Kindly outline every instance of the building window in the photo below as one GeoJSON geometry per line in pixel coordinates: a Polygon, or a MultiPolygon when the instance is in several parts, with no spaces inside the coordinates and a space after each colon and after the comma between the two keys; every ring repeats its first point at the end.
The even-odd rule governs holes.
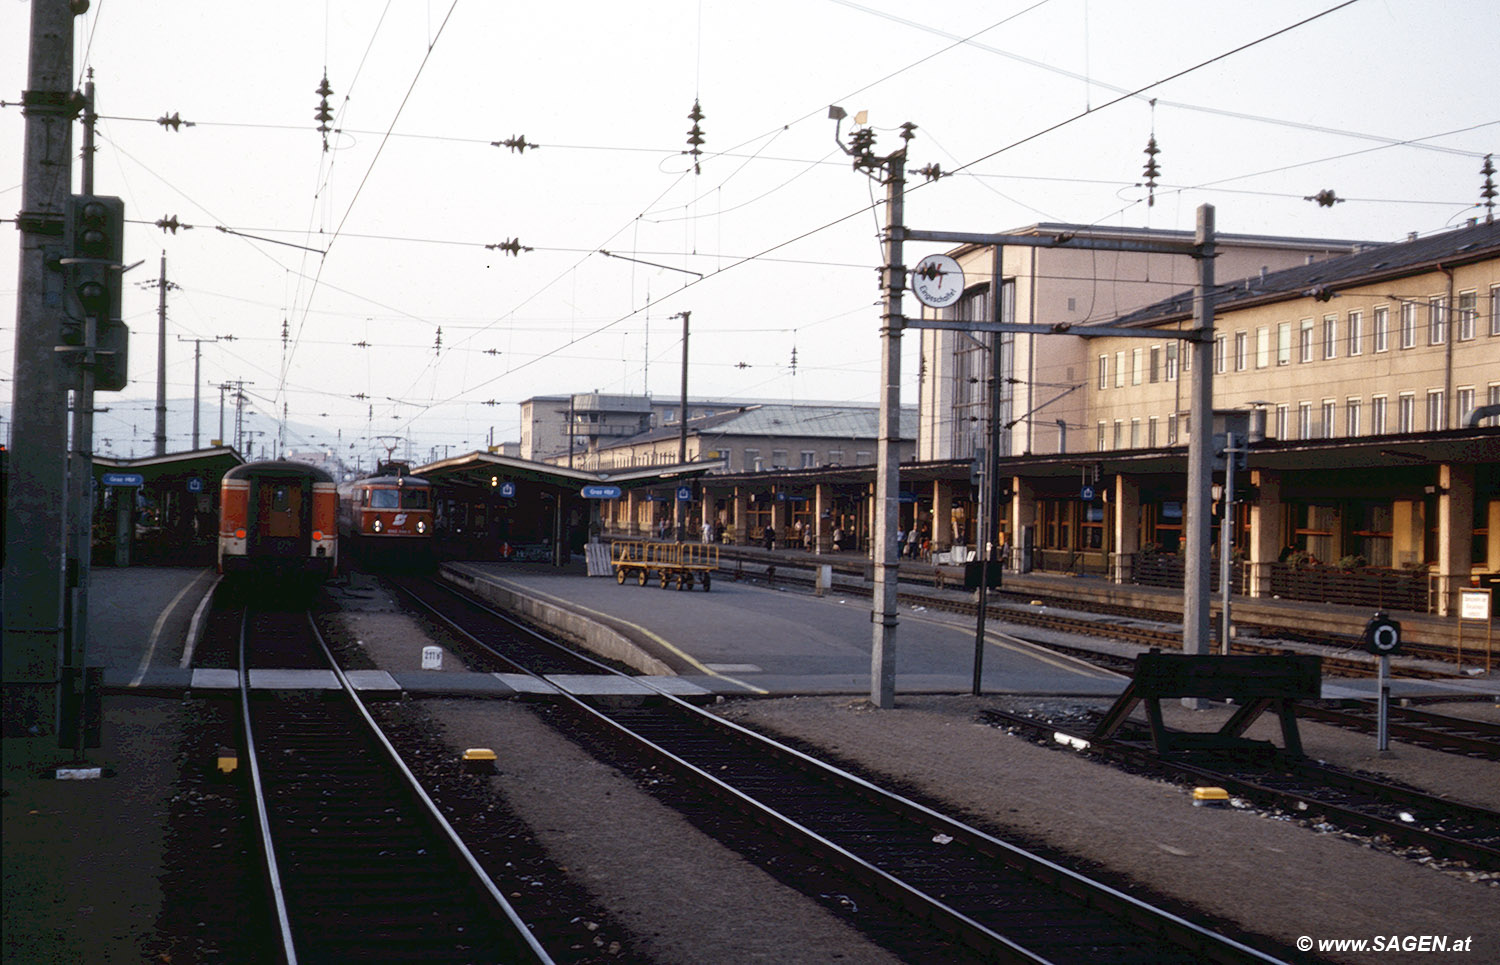
{"type": "Polygon", "coordinates": [[[1214,346],[1214,372],[1221,374],[1227,371],[1227,353],[1228,347],[1227,336],[1222,334],[1215,337],[1214,346]]]}
{"type": "Polygon", "coordinates": [[[1428,301],[1429,317],[1429,344],[1434,345],[1445,344],[1447,335],[1447,311],[1446,298],[1441,296],[1431,296],[1428,301]]]}
{"type": "Polygon", "coordinates": [[[1147,446],[1150,448],[1156,448],[1158,444],[1158,418],[1155,416],[1149,416],[1147,426],[1147,446]]]}
{"type": "Polygon", "coordinates": [[[1139,348],[1132,349],[1132,368],[1131,379],[1132,385],[1138,385],[1142,384],[1143,378],[1143,350],[1139,348]]]}
{"type": "Polygon", "coordinates": [[[1235,334],[1234,343],[1234,370],[1238,372],[1245,371],[1248,366],[1248,338],[1246,332],[1240,331],[1235,334]]]}
{"type": "Polygon", "coordinates": [[[1338,315],[1325,315],[1323,319],[1323,359],[1328,360],[1337,358],[1337,339],[1338,315]]]}
{"type": "Polygon", "coordinates": [[[1456,390],[1457,413],[1460,420],[1464,420],[1475,407],[1475,389],[1471,387],[1463,387],[1456,390]]]}
{"type": "Polygon", "coordinates": [[[871,451],[865,450],[856,450],[855,457],[855,465],[858,466],[870,465],[874,462],[871,451]]]}
{"type": "Polygon", "coordinates": [[[1312,406],[1310,402],[1299,402],[1298,407],[1298,440],[1308,440],[1313,438],[1312,413],[1312,406]]]}
{"type": "Polygon", "coordinates": [[[1389,345],[1389,309],[1385,306],[1381,306],[1374,309],[1373,329],[1373,351],[1379,353],[1388,351],[1389,345]]]}
{"type": "Polygon", "coordinates": [[[1178,364],[1180,347],[1178,343],[1173,343],[1166,346],[1166,380],[1169,382],[1176,381],[1178,372],[1178,364]]]}
{"type": "Polygon", "coordinates": [[[1137,449],[1141,447],[1141,420],[1133,417],[1130,421],[1130,448],[1137,449]]]}
{"type": "Polygon", "coordinates": [[[1415,398],[1414,393],[1401,393],[1398,397],[1398,411],[1397,432],[1401,434],[1407,434],[1415,431],[1415,398]]]}
{"type": "Polygon", "coordinates": [[[1262,327],[1257,330],[1256,355],[1256,369],[1267,368],[1270,363],[1270,337],[1268,328],[1262,327]]]}
{"type": "MultiPolygon", "coordinates": [[[[1488,385],[1487,400],[1487,405],[1500,405],[1500,383],[1491,383],[1488,385]]],[[[1483,420],[1484,423],[1490,426],[1500,425],[1500,416],[1490,416],[1483,420]]]]}
{"type": "Polygon", "coordinates": [[[1125,355],[1124,351],[1118,351],[1115,355],[1115,376],[1114,383],[1117,388],[1124,387],[1126,374],[1125,365],[1125,355]]]}
{"type": "Polygon", "coordinates": [[[1363,353],[1362,340],[1362,313],[1358,311],[1349,311],[1348,316],[1347,351],[1348,356],[1359,356],[1363,353]]]}
{"type": "Polygon", "coordinates": [[[1175,446],[1178,442],[1178,428],[1179,418],[1176,413],[1172,413],[1167,416],[1167,446],[1175,446]]]}
{"type": "Polygon", "coordinates": [[[1326,439],[1335,438],[1336,402],[1332,399],[1324,399],[1321,405],[1321,416],[1320,437],[1326,439]]]}
{"type": "Polygon", "coordinates": [[[1447,428],[1445,397],[1444,391],[1440,389],[1428,390],[1427,397],[1427,431],[1440,431],[1447,428]]]}
{"type": "Polygon", "coordinates": [[[1361,423],[1362,400],[1357,397],[1351,397],[1346,400],[1346,437],[1353,438],[1360,436],[1362,428],[1361,423]]]}
{"type": "Polygon", "coordinates": [[[784,449],[773,449],[771,456],[771,467],[774,469],[788,468],[788,452],[784,449]]]}
{"type": "Polygon", "coordinates": [[[1461,341],[1474,340],[1476,333],[1477,301],[1477,292],[1472,292],[1459,293],[1457,301],[1458,327],[1457,339],[1461,341]]]}
{"type": "Polygon", "coordinates": [[[1314,324],[1313,319],[1304,319],[1300,322],[1298,337],[1298,354],[1299,362],[1304,363],[1311,362],[1313,358],[1314,324]]]}
{"type": "Polygon", "coordinates": [[[1289,427],[1289,409],[1287,404],[1278,404],[1276,407],[1275,418],[1275,437],[1279,440],[1287,440],[1289,437],[1288,433],[1289,427]]]}
{"type": "Polygon", "coordinates": [[[1108,355],[1100,355],[1098,358],[1098,389],[1103,390],[1108,388],[1108,355]]]}
{"type": "Polygon", "coordinates": [[[1383,395],[1372,396],[1371,415],[1371,434],[1376,435],[1384,435],[1387,430],[1386,414],[1387,410],[1387,397],[1383,395]]]}
{"type": "Polygon", "coordinates": [[[1500,286],[1495,286],[1490,289],[1488,335],[1493,336],[1500,336],[1500,286]]]}
{"type": "Polygon", "coordinates": [[[844,452],[840,449],[830,449],[828,452],[829,463],[834,466],[840,466],[843,464],[844,452]]]}
{"type": "Polygon", "coordinates": [[[1124,428],[1123,421],[1118,419],[1113,421],[1113,448],[1117,450],[1123,448],[1124,440],[1124,428]]]}
{"type": "Polygon", "coordinates": [[[1106,422],[1103,420],[1098,420],[1097,427],[1096,451],[1106,451],[1106,422]]]}
{"type": "Polygon", "coordinates": [[[746,471],[759,472],[764,471],[764,466],[759,449],[745,449],[745,456],[744,467],[746,471]]]}
{"type": "Polygon", "coordinates": [[[1161,346],[1151,346],[1149,350],[1149,381],[1154,384],[1161,381],[1161,346]]]}
{"type": "Polygon", "coordinates": [[[663,424],[669,424],[675,422],[677,410],[674,408],[666,408],[663,413],[663,424]]]}
{"type": "Polygon", "coordinates": [[[800,452],[801,462],[801,468],[808,469],[816,467],[816,455],[815,451],[804,450],[800,452]]]}
{"type": "Polygon", "coordinates": [[[1400,348],[1407,349],[1414,347],[1416,343],[1416,328],[1417,306],[1415,302],[1405,301],[1401,303],[1400,320],[1400,348]]]}
{"type": "Polygon", "coordinates": [[[1292,342],[1291,322],[1284,322],[1278,324],[1277,335],[1277,349],[1276,364],[1280,366],[1289,364],[1291,360],[1292,342]]]}

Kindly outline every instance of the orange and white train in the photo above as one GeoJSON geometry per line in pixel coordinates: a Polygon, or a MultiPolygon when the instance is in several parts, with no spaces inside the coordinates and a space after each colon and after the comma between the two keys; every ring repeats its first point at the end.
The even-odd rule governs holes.
{"type": "Polygon", "coordinates": [[[218,569],[225,576],[303,577],[324,581],[338,573],[337,488],[332,475],[312,465],[279,460],[248,463],[225,472],[221,486],[218,569]]]}
{"type": "Polygon", "coordinates": [[[400,462],[381,462],[374,473],[339,485],[338,523],[345,549],[364,566],[385,569],[430,569],[434,563],[434,501],[430,481],[410,474],[408,465],[400,462]]]}

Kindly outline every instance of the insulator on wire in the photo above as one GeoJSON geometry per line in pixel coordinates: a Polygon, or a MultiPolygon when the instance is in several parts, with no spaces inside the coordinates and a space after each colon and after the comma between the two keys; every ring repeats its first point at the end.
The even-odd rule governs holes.
{"type": "Polygon", "coordinates": [[[1481,198],[1486,210],[1486,223],[1492,222],[1494,216],[1495,198],[1498,193],[1493,179],[1496,169],[1493,163],[1492,156],[1487,154],[1483,165],[1480,171],[1485,177],[1480,193],[1481,198]]]}
{"type": "Polygon", "coordinates": [[[693,108],[687,116],[694,122],[688,132],[687,143],[691,146],[685,153],[693,157],[695,174],[701,174],[700,161],[702,152],[701,146],[705,141],[699,122],[707,116],[702,112],[699,100],[695,98],[693,108]]]}
{"type": "Polygon", "coordinates": [[[1157,179],[1160,175],[1160,167],[1156,160],[1156,155],[1160,153],[1154,133],[1154,112],[1156,101],[1154,97],[1150,102],[1152,114],[1152,126],[1147,146],[1144,151],[1148,158],[1144,168],[1145,179],[1144,184],[1148,191],[1148,207],[1154,206],[1154,195],[1157,179]]]}
{"type": "Polygon", "coordinates": [[[333,113],[329,103],[329,98],[333,91],[329,83],[325,70],[321,82],[315,91],[321,98],[319,105],[314,114],[314,119],[319,122],[316,129],[323,135],[323,149],[326,153],[329,147],[327,135],[332,129],[333,113]]]}

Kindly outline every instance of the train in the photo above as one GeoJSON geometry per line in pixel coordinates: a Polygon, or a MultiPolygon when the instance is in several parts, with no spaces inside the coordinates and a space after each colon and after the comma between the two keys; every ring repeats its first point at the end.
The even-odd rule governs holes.
{"type": "Polygon", "coordinates": [[[340,535],[351,558],[370,569],[427,570],[435,566],[434,529],[434,501],[431,483],[423,477],[411,475],[409,465],[401,461],[380,462],[373,473],[346,482],[338,487],[338,525],[340,535]]]}
{"type": "Polygon", "coordinates": [[[321,582],[338,575],[337,487],[332,475],[316,466],[284,460],[250,462],[229,470],[222,476],[218,548],[218,571],[227,578],[264,577],[321,582]]]}

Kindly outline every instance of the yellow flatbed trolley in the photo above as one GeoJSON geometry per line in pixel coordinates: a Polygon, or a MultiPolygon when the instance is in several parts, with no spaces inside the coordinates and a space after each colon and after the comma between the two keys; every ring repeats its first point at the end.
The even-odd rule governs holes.
{"type": "Polygon", "coordinates": [[[690,590],[695,582],[700,582],[706,592],[711,588],[712,573],[719,568],[719,546],[715,544],[693,543],[671,543],[647,541],[616,541],[612,547],[612,564],[617,582],[623,585],[632,574],[639,585],[646,586],[654,572],[663,590],[675,582],[678,590],[690,590]]]}

